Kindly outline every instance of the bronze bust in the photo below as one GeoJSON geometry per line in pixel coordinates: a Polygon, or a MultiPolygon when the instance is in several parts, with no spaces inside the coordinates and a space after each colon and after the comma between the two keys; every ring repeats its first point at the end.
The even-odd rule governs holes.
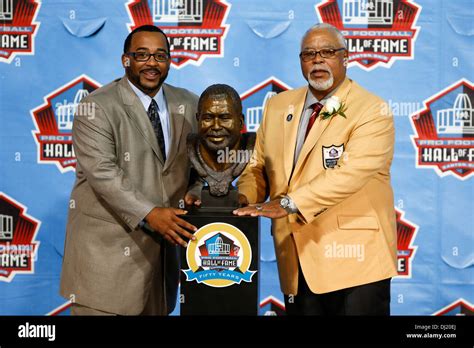
{"type": "Polygon", "coordinates": [[[198,134],[192,133],[188,135],[187,140],[188,155],[194,168],[201,179],[207,182],[208,186],[203,188],[202,197],[202,206],[219,210],[229,210],[238,206],[237,199],[237,190],[232,186],[232,181],[241,174],[251,157],[255,141],[255,133],[241,133],[244,125],[244,120],[242,112],[242,102],[237,92],[230,86],[223,84],[216,84],[207,88],[200,96],[196,117],[198,122],[198,134]]]}

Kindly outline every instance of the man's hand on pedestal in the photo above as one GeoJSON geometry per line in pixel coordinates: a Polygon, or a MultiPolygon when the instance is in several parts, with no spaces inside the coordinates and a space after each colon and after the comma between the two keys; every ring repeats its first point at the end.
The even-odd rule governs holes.
{"type": "Polygon", "coordinates": [[[152,229],[162,235],[164,239],[174,245],[178,244],[187,248],[187,244],[181,237],[192,240],[196,239],[193,235],[186,230],[194,232],[198,229],[178,216],[188,213],[185,210],[173,208],[161,208],[155,207],[148,214],[145,219],[152,229]]]}
{"type": "Polygon", "coordinates": [[[288,215],[288,213],[285,209],[281,207],[280,203],[280,199],[276,199],[266,203],[252,204],[246,207],[240,208],[233,211],[234,215],[243,216],[249,215],[254,217],[257,216],[262,216],[270,218],[280,218],[284,217],[288,215]]]}

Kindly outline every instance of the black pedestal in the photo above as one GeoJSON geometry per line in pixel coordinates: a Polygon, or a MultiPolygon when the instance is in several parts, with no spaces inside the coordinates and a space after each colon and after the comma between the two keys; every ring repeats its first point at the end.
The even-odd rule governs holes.
{"type": "Polygon", "coordinates": [[[195,211],[190,211],[184,218],[199,229],[195,234],[197,241],[190,241],[187,248],[181,252],[181,294],[180,299],[181,315],[257,315],[259,302],[259,232],[258,217],[238,217],[228,213],[215,213],[195,211]]]}

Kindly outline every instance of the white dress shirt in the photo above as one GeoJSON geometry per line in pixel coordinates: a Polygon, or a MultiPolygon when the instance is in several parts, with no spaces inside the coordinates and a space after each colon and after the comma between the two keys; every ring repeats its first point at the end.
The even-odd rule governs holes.
{"type": "MultiPolygon", "coordinates": [[[[153,98],[156,102],[158,106],[158,111],[163,131],[165,146],[165,152],[167,157],[168,157],[171,140],[171,133],[170,126],[169,113],[167,107],[167,103],[163,92],[163,88],[160,88],[157,94],[153,98]]],[[[135,93],[142,103],[147,114],[152,98],[139,89],[132,83],[127,79],[132,89],[135,93]]]]}

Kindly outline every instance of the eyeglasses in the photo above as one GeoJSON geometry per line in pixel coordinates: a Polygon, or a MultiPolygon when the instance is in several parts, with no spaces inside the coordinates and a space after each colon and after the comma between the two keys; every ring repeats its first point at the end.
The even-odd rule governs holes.
{"type": "Polygon", "coordinates": [[[300,58],[305,62],[307,62],[316,58],[317,54],[319,53],[322,58],[331,59],[329,58],[334,58],[336,54],[336,52],[343,50],[345,50],[345,48],[339,48],[337,49],[323,49],[318,51],[314,50],[307,50],[300,53],[300,58]]]}
{"type": "Polygon", "coordinates": [[[167,62],[170,57],[168,53],[164,52],[159,52],[152,54],[148,52],[128,52],[127,55],[132,56],[136,61],[143,62],[147,62],[150,58],[152,55],[156,62],[167,62]]]}

